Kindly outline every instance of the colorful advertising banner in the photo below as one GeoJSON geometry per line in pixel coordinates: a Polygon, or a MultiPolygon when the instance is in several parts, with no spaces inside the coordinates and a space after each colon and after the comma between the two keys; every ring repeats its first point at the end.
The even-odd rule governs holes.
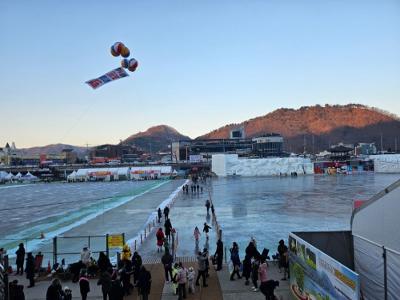
{"type": "Polygon", "coordinates": [[[94,89],[95,89],[109,82],[125,77],[129,76],[127,72],[122,68],[117,68],[97,78],[87,81],[85,82],[94,89]]]}
{"type": "Polygon", "coordinates": [[[290,275],[290,288],[292,293],[296,299],[305,300],[329,300],[333,299],[338,300],[359,300],[359,292],[360,288],[359,275],[343,265],[331,257],[314,247],[297,236],[291,233],[289,236],[289,253],[290,275]]]}

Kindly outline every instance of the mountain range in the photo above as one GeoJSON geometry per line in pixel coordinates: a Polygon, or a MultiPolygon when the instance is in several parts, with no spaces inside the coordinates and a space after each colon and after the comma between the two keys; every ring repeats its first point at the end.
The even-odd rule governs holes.
{"type": "MultiPolygon", "coordinates": [[[[400,117],[378,109],[356,104],[343,105],[308,106],[297,109],[281,108],[265,115],[248,120],[238,124],[229,124],[198,137],[197,139],[229,138],[231,129],[243,127],[247,138],[250,138],[270,133],[280,133],[284,138],[284,149],[289,152],[310,152],[315,153],[327,149],[331,145],[341,142],[349,144],[354,144],[360,142],[375,142],[378,149],[380,149],[382,139],[382,149],[393,150],[397,147],[397,141],[400,142],[400,117]]],[[[168,147],[173,141],[182,140],[189,140],[190,138],[180,133],[175,129],[166,125],[159,125],[150,128],[146,131],[133,134],[121,143],[133,145],[148,152],[168,151],[168,147]]],[[[56,149],[72,148],[81,153],[87,148],[59,144],[42,147],[23,149],[25,153],[54,153],[56,149]]]]}

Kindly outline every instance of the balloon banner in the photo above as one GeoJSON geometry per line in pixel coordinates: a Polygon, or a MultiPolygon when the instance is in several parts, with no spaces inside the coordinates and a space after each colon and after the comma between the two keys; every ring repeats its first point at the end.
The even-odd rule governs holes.
{"type": "Polygon", "coordinates": [[[95,89],[109,82],[125,77],[129,76],[129,74],[122,68],[117,68],[99,77],[85,82],[86,83],[94,89],[95,89]]]}

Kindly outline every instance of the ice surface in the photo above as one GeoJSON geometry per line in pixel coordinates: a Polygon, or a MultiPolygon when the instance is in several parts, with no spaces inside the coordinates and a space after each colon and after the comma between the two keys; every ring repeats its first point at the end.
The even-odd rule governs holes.
{"type": "MultiPolygon", "coordinates": [[[[287,177],[243,177],[214,179],[210,191],[215,207],[217,218],[223,230],[223,241],[228,250],[234,240],[239,243],[242,259],[244,250],[252,236],[256,238],[259,248],[269,248],[273,254],[280,239],[286,240],[290,231],[349,230],[353,201],[357,199],[366,200],[399,178],[399,175],[387,174],[372,174],[331,176],[325,175],[304,176],[295,178],[287,177]]],[[[212,221],[207,217],[204,203],[209,193],[199,194],[180,195],[171,210],[172,225],[176,227],[179,237],[178,256],[184,256],[193,255],[196,250],[204,246],[208,246],[211,252],[215,251],[215,231],[211,232],[209,242],[203,236],[197,249],[193,238],[193,230],[196,225],[202,231],[202,223],[212,221]]],[[[143,249],[147,254],[156,255],[155,238],[150,246],[143,249]]]]}

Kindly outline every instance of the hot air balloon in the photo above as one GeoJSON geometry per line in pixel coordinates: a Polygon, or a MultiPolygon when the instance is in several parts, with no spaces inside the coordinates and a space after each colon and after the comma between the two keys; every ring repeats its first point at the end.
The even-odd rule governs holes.
{"type": "Polygon", "coordinates": [[[133,72],[137,69],[138,65],[138,61],[135,59],[133,58],[129,60],[128,70],[132,72],[133,72]]]}

